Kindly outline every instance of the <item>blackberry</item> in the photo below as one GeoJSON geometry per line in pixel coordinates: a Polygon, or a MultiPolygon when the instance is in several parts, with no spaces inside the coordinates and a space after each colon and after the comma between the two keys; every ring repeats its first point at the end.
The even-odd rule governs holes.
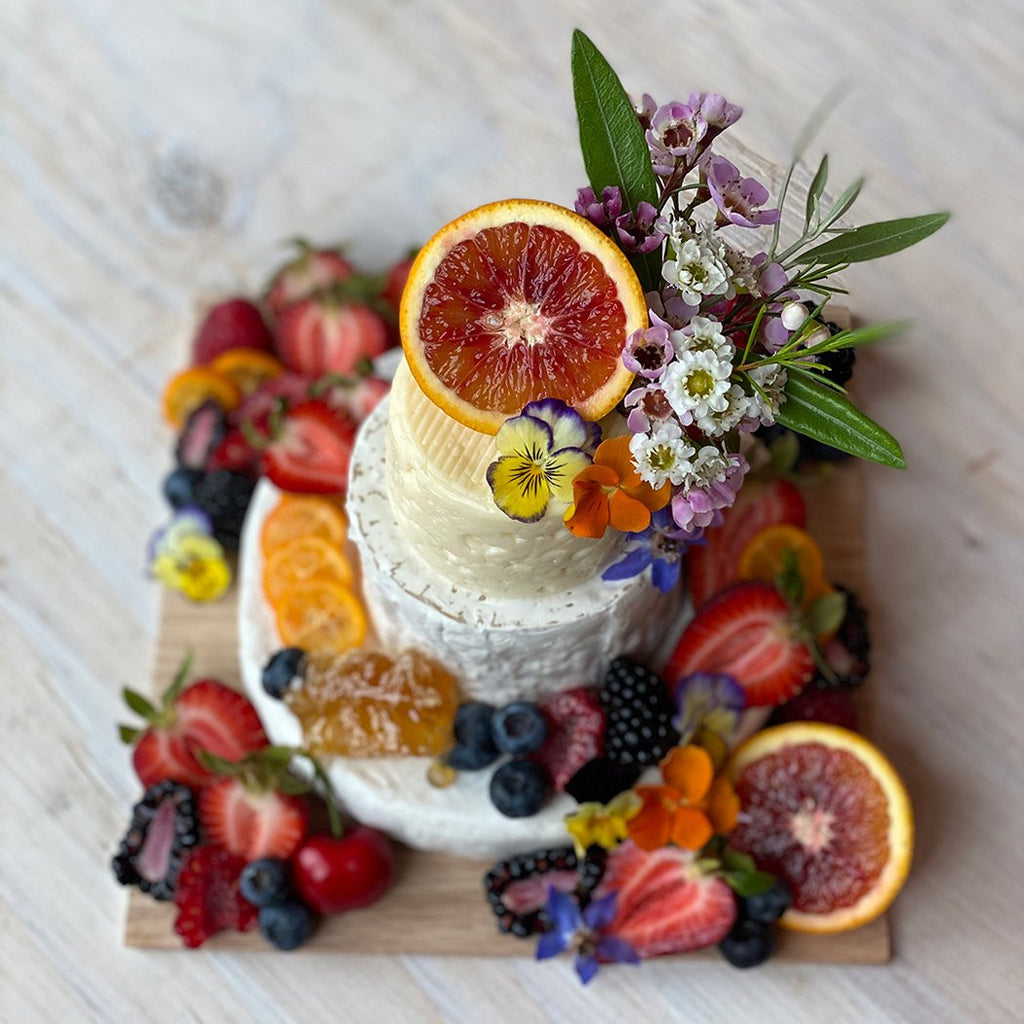
{"type": "Polygon", "coordinates": [[[256,481],[249,476],[227,470],[217,470],[205,475],[195,488],[195,502],[211,519],[215,538],[228,550],[237,550],[244,520],[256,481]]]}
{"type": "Polygon", "coordinates": [[[120,884],[135,886],[158,901],[167,901],[173,898],[182,864],[188,854],[199,842],[199,823],[194,797],[190,789],[171,780],[165,780],[147,789],[143,797],[133,808],[131,823],[112,860],[114,876],[120,884]]]}
{"type": "Polygon", "coordinates": [[[605,739],[606,755],[612,762],[625,767],[641,767],[658,763],[680,739],[671,721],[677,711],[665,685],[659,677],[644,665],[628,657],[619,657],[612,662],[600,692],[600,699],[607,716],[607,727],[605,739]]]}
{"type": "Polygon", "coordinates": [[[617,764],[606,757],[599,756],[585,763],[568,781],[565,786],[565,791],[579,803],[590,802],[607,803],[620,793],[633,787],[642,772],[640,765],[625,766],[617,764]]]}
{"type": "MultiPolygon", "coordinates": [[[[846,385],[853,375],[856,359],[856,351],[852,348],[832,350],[815,356],[817,362],[827,368],[828,376],[835,384],[846,385]]],[[[836,325],[828,324],[832,333],[836,333],[837,329],[836,325]]]]}
{"type": "Polygon", "coordinates": [[[846,614],[834,638],[823,645],[823,653],[835,677],[834,682],[818,671],[812,683],[820,689],[839,689],[854,688],[862,684],[870,670],[870,653],[871,645],[866,610],[852,590],[837,584],[836,589],[846,595],[847,601],[846,614]]]}
{"type": "MultiPolygon", "coordinates": [[[[533,851],[496,862],[484,878],[485,895],[497,919],[499,931],[523,938],[552,929],[552,923],[546,910],[548,884],[544,881],[547,876],[562,875],[560,890],[573,880],[564,877],[573,872],[576,877],[573,889],[581,907],[585,907],[604,874],[605,852],[595,847],[593,856],[578,858],[572,846],[533,851]]],[[[556,880],[553,876],[549,881],[553,885],[556,880]]]]}

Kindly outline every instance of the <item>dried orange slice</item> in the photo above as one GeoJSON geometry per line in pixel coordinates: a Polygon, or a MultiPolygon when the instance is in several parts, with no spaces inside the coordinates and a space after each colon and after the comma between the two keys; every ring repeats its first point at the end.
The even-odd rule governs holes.
{"type": "Polygon", "coordinates": [[[164,416],[177,430],[183,428],[190,414],[204,402],[212,399],[228,413],[240,403],[242,395],[237,385],[225,376],[207,367],[193,367],[173,376],[165,387],[162,400],[164,416]]]}
{"type": "Polygon", "coordinates": [[[336,583],[346,587],[351,585],[353,578],[352,568],[337,544],[316,536],[306,536],[274,550],[265,561],[263,580],[264,592],[271,605],[277,605],[285,593],[302,583],[326,581],[336,583]]]}
{"type": "Polygon", "coordinates": [[[243,396],[248,396],[254,392],[263,384],[284,372],[284,366],[269,353],[251,348],[240,347],[225,351],[215,358],[210,365],[210,369],[230,379],[239,389],[243,396]]]}
{"type": "Polygon", "coordinates": [[[420,251],[410,271],[401,304],[400,321],[403,347],[411,370],[423,392],[446,413],[472,429],[494,435],[507,417],[517,415],[528,402],[545,397],[560,399],[593,421],[609,413],[627,390],[634,375],[622,363],[621,352],[629,333],[647,326],[647,306],[640,283],[624,254],[597,227],[568,209],[541,201],[512,199],[474,209],[440,230],[420,251]]]}
{"type": "Polygon", "coordinates": [[[283,594],[276,607],[278,630],[284,645],[300,647],[307,651],[328,650],[340,652],[359,646],[364,642],[367,630],[367,620],[360,601],[349,588],[330,581],[312,581],[297,585],[283,594]]]}
{"type": "Polygon", "coordinates": [[[881,915],[896,897],[908,874],[913,849],[913,817],[908,795],[897,773],[876,746],[852,731],[818,722],[794,722],[760,731],[737,749],[725,769],[742,804],[739,823],[730,835],[729,845],[752,856],[760,868],[781,877],[793,891],[793,905],[779,921],[783,927],[802,932],[835,933],[857,928],[881,915]]]}
{"type": "Polygon", "coordinates": [[[297,495],[284,495],[265,520],[261,532],[261,548],[265,558],[280,548],[297,540],[309,537],[319,537],[336,546],[342,545],[346,539],[347,521],[344,514],[334,501],[321,497],[297,495]]]}
{"type": "Polygon", "coordinates": [[[826,578],[822,553],[817,543],[805,530],[790,524],[777,524],[764,529],[753,537],[742,552],[738,566],[738,578],[773,582],[784,569],[788,551],[795,557],[798,571],[804,586],[802,605],[806,611],[819,597],[834,591],[826,578]]]}

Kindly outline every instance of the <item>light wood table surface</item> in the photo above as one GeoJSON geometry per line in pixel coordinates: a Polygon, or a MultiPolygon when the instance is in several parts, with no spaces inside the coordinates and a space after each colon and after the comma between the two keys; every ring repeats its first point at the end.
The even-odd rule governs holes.
{"type": "Polygon", "coordinates": [[[0,1020],[9,1021],[570,1021],[594,1019],[633,1021],[1016,1021],[1024,1014],[1021,972],[1024,727],[1024,341],[1021,323],[1024,186],[1024,17],[1017,1],[716,2],[386,3],[7,0],[0,9],[0,240],[0,410],[0,648],[4,670],[0,717],[0,1020]],[[956,219],[921,247],[849,273],[853,308],[865,319],[914,318],[905,340],[865,358],[858,392],[905,444],[907,471],[867,470],[870,601],[876,630],[875,736],[907,778],[920,820],[915,871],[893,914],[896,959],[883,969],[774,965],[742,974],[714,962],[664,962],[606,972],[584,991],[565,961],[125,951],[119,944],[125,900],[106,867],[138,789],[115,730],[122,685],[148,685],[160,595],[142,571],[145,540],[165,514],[158,491],[172,443],[156,412],[162,382],[185,361],[196,301],[257,287],[291,235],[350,240],[355,261],[379,269],[465,208],[513,194],[570,203],[582,181],[567,60],[572,27],[588,30],[632,91],[667,99],[712,87],[747,108],[737,138],[779,164],[812,103],[839,78],[856,87],[823,133],[837,180],[870,175],[857,211],[860,222],[951,208],[956,219]]]}

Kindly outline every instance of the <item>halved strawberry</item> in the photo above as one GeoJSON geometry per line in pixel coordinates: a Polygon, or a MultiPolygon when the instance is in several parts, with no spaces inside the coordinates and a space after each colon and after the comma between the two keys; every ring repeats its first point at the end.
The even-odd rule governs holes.
{"type": "Polygon", "coordinates": [[[763,484],[750,483],[742,489],[735,505],[725,512],[722,525],[706,530],[703,544],[689,546],[686,555],[686,566],[694,607],[698,608],[727,585],[736,580],[740,557],[750,540],[768,526],[786,523],[803,528],[806,524],[806,504],[798,489],[788,481],[776,479],[763,484]]]}
{"type": "Polygon", "coordinates": [[[674,846],[666,846],[650,851],[642,851],[630,840],[615,849],[608,857],[604,876],[595,894],[596,899],[616,891],[615,917],[606,932],[627,941],[642,958],[691,951],[718,943],[729,933],[737,915],[736,902],[731,889],[721,878],[700,874],[695,863],[697,854],[674,846]]]}
{"type": "Polygon", "coordinates": [[[350,278],[354,272],[352,264],[335,248],[316,248],[303,239],[297,239],[295,243],[299,254],[279,269],[274,275],[267,289],[267,303],[275,316],[280,316],[286,307],[336,283],[350,278]]]}
{"type": "Polygon", "coordinates": [[[146,729],[121,726],[121,737],[125,742],[134,743],[133,764],[140,781],[147,788],[168,778],[189,786],[201,786],[215,776],[197,760],[197,752],[204,750],[227,760],[237,760],[267,745],[268,740],[254,707],[240,692],[212,679],[199,680],[186,688],[184,684],[190,663],[187,658],[157,707],[133,691],[126,689],[123,694],[129,707],[149,723],[146,729]]]}
{"type": "Polygon", "coordinates": [[[291,369],[311,377],[319,377],[329,373],[347,374],[355,371],[362,360],[375,358],[388,348],[387,328],[379,314],[361,302],[347,301],[328,294],[303,299],[289,306],[281,313],[278,324],[278,349],[282,361],[291,369]]]}
{"type": "Polygon", "coordinates": [[[605,714],[595,691],[585,687],[577,687],[541,697],[537,704],[548,722],[548,729],[543,745],[530,757],[546,767],[557,791],[564,791],[566,784],[583,765],[602,754],[604,749],[605,714]]]}
{"type": "Polygon", "coordinates": [[[286,859],[298,848],[306,834],[308,821],[308,809],[304,799],[297,795],[286,795],[265,787],[244,776],[222,778],[204,787],[200,795],[199,808],[200,822],[209,841],[248,861],[266,857],[286,859]]]}
{"type": "Polygon", "coordinates": [[[374,376],[342,375],[330,375],[323,380],[329,384],[319,393],[324,401],[333,408],[342,412],[351,418],[356,424],[361,424],[388,393],[390,389],[390,382],[374,376]]]}
{"type": "Polygon", "coordinates": [[[282,490],[307,493],[338,493],[347,490],[348,471],[356,430],[351,420],[319,401],[308,401],[297,406],[286,413],[280,432],[264,449],[262,463],[263,472],[282,490]]]}
{"type": "Polygon", "coordinates": [[[666,667],[665,677],[671,687],[679,679],[694,672],[724,673],[732,676],[745,688],[748,706],[774,705],[788,700],[801,690],[813,677],[814,665],[806,631],[795,612],[773,585],[764,582],[740,581],[729,586],[701,607],[684,632],[666,667]]]}
{"type": "Polygon", "coordinates": [[[235,427],[246,423],[265,433],[271,414],[278,405],[286,407],[297,405],[309,398],[310,378],[293,372],[285,372],[265,382],[247,397],[242,402],[231,414],[229,422],[235,427]]]}
{"type": "Polygon", "coordinates": [[[185,861],[178,877],[174,897],[178,912],[174,928],[188,948],[196,948],[217,932],[228,929],[246,932],[256,923],[258,910],[240,894],[239,877],[247,861],[224,850],[210,846],[201,846],[194,849],[185,861]]]}

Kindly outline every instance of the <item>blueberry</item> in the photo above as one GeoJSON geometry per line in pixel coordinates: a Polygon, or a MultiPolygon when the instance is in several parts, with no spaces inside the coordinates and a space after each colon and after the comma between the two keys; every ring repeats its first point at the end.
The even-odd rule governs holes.
{"type": "Polygon", "coordinates": [[[267,661],[262,673],[262,685],[267,694],[276,699],[282,699],[296,677],[302,674],[305,657],[304,649],[295,647],[280,649],[267,661]]]}
{"type": "Polygon", "coordinates": [[[166,477],[163,484],[163,494],[172,509],[178,510],[186,506],[196,504],[196,489],[204,475],[201,471],[187,468],[177,468],[166,477]]]}
{"type": "Polygon", "coordinates": [[[304,944],[312,934],[315,924],[315,918],[312,911],[304,904],[298,900],[290,899],[281,903],[261,908],[258,917],[259,929],[264,938],[274,947],[281,950],[293,950],[304,944]]]}
{"type": "Polygon", "coordinates": [[[728,962],[736,967],[745,968],[756,966],[768,959],[774,951],[774,934],[770,925],[750,920],[740,920],[733,928],[729,935],[719,943],[719,950],[728,962]]]}
{"type": "Polygon", "coordinates": [[[467,771],[479,770],[491,764],[497,757],[499,752],[492,735],[492,718],[494,714],[494,706],[484,702],[470,701],[461,704],[457,709],[453,729],[456,745],[445,757],[446,763],[456,770],[467,771]]]}
{"type": "Polygon", "coordinates": [[[792,895],[785,883],[777,879],[771,888],[759,894],[743,898],[740,902],[740,909],[742,916],[757,923],[770,924],[778,919],[790,906],[792,902],[792,895]]]}
{"type": "Polygon", "coordinates": [[[527,702],[516,702],[504,706],[493,715],[491,726],[494,741],[500,751],[514,755],[522,755],[535,752],[542,746],[547,734],[547,720],[537,705],[527,702]]]}
{"type": "Polygon", "coordinates": [[[542,766],[534,762],[522,760],[512,760],[499,767],[491,777],[489,789],[491,800],[497,810],[505,816],[514,818],[531,816],[542,810],[550,791],[550,783],[542,766]]]}
{"type": "Polygon", "coordinates": [[[286,901],[291,896],[290,873],[287,861],[268,857],[253,861],[246,865],[241,874],[239,884],[241,895],[250,903],[259,908],[277,905],[286,901]]]}

